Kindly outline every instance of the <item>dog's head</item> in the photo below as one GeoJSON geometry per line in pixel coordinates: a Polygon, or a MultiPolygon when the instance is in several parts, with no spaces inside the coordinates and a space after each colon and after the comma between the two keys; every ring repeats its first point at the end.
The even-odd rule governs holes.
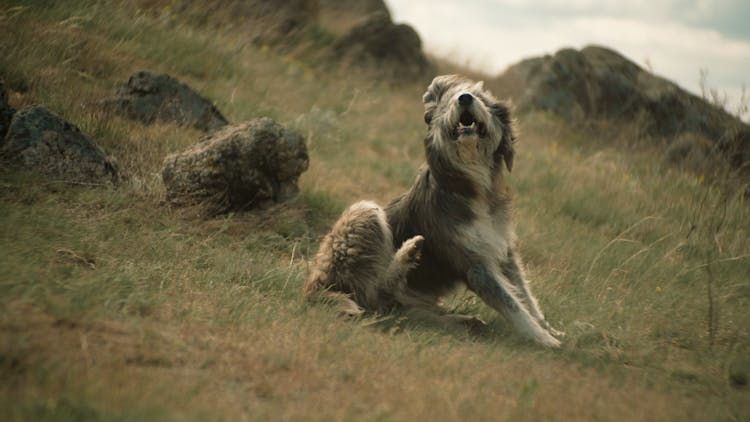
{"type": "Polygon", "coordinates": [[[483,82],[477,82],[455,75],[443,75],[434,78],[423,96],[425,111],[424,117],[429,129],[428,142],[432,142],[436,148],[448,151],[457,151],[461,148],[476,147],[480,159],[499,167],[503,160],[509,172],[513,166],[515,134],[508,104],[498,100],[490,93],[483,88],[483,82]]]}

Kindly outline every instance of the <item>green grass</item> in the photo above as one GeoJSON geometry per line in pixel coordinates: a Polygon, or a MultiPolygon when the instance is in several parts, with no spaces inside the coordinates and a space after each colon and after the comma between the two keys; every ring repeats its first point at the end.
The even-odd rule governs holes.
{"type": "Polygon", "coordinates": [[[3,167],[0,173],[0,420],[67,420],[418,419],[661,419],[743,420],[750,411],[749,388],[738,386],[750,371],[750,280],[750,206],[744,198],[730,195],[695,175],[670,170],[653,150],[611,145],[590,132],[576,131],[546,114],[520,115],[521,136],[511,182],[516,192],[516,219],[522,252],[534,289],[550,321],[568,334],[560,351],[543,350],[517,337],[507,323],[473,296],[461,291],[447,301],[451,309],[477,315],[491,324],[480,337],[406,313],[344,321],[327,307],[303,303],[299,292],[319,240],[346,205],[360,198],[387,201],[409,187],[422,160],[421,84],[395,87],[353,72],[322,71],[299,57],[249,45],[243,35],[194,25],[178,16],[146,13],[123,3],[81,1],[0,3],[0,74],[8,83],[14,108],[40,103],[77,124],[117,159],[127,178],[117,187],[84,188],[49,180],[29,172],[3,167]],[[196,143],[200,132],[167,124],[146,127],[97,112],[96,104],[140,68],[170,73],[210,97],[232,122],[267,115],[303,133],[310,149],[311,167],[300,179],[301,193],[294,202],[263,211],[207,217],[197,209],[168,207],[159,175],[163,156],[196,143]],[[709,281],[713,314],[709,319],[709,281]]]}

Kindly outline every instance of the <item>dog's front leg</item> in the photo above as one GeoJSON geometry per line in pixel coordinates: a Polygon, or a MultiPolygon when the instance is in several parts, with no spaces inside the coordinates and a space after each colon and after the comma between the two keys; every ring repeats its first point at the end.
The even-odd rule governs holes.
{"type": "Polygon", "coordinates": [[[532,316],[516,295],[516,290],[504,277],[493,271],[484,264],[480,263],[473,266],[467,273],[467,285],[473,291],[488,305],[504,315],[522,335],[548,347],[559,347],[560,342],[532,316]]]}
{"type": "Polygon", "coordinates": [[[522,268],[519,256],[511,249],[509,248],[507,258],[499,265],[503,274],[517,290],[519,296],[528,306],[529,313],[538,321],[540,325],[551,333],[556,336],[564,336],[564,333],[553,329],[547,321],[529,287],[529,285],[522,268]]]}

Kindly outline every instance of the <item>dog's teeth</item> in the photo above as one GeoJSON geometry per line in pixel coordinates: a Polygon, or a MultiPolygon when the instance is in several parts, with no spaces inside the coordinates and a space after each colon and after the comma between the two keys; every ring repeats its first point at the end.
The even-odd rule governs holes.
{"type": "Polygon", "coordinates": [[[465,112],[461,114],[460,119],[460,123],[466,126],[469,126],[473,124],[475,120],[474,119],[473,115],[469,112],[465,112]]]}

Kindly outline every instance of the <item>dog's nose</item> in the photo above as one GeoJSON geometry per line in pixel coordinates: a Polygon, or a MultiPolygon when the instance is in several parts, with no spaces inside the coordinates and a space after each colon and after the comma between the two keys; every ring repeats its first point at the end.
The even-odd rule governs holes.
{"type": "Polygon", "coordinates": [[[473,97],[471,94],[465,93],[458,97],[458,101],[461,106],[467,106],[473,103],[473,97]]]}

